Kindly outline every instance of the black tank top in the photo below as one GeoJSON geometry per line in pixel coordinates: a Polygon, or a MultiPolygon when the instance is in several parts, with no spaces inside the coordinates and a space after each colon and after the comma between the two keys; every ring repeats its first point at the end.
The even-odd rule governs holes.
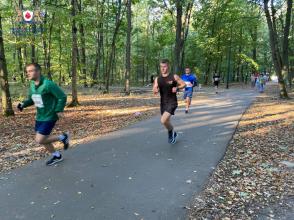
{"type": "Polygon", "coordinates": [[[164,104],[177,104],[177,94],[172,92],[172,88],[177,86],[177,83],[175,79],[173,74],[169,74],[167,77],[163,77],[161,74],[158,78],[158,83],[161,99],[161,103],[164,104]]]}

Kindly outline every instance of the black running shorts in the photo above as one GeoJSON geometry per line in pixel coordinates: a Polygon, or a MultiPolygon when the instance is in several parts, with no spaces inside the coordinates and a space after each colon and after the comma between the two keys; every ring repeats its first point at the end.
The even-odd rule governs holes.
{"type": "Polygon", "coordinates": [[[172,115],[176,114],[175,113],[175,109],[176,110],[178,106],[175,102],[175,104],[161,104],[161,109],[160,107],[161,113],[162,116],[164,112],[167,112],[171,114],[172,115]]]}

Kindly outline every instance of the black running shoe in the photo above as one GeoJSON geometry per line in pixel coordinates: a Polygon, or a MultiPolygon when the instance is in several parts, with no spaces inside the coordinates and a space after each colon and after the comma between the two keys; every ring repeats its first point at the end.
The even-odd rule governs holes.
{"type": "Polygon", "coordinates": [[[177,134],[176,132],[173,132],[172,138],[170,143],[173,144],[175,144],[177,140],[176,140],[178,135],[177,134]]]}
{"type": "Polygon", "coordinates": [[[69,147],[69,134],[67,133],[63,133],[64,137],[64,139],[60,142],[62,142],[64,146],[64,150],[67,150],[69,147]]]}
{"type": "Polygon", "coordinates": [[[188,110],[185,110],[185,114],[188,114],[188,110]]]}
{"type": "Polygon", "coordinates": [[[47,167],[48,166],[51,166],[62,161],[63,161],[63,159],[62,155],[58,156],[60,157],[54,156],[49,160],[46,162],[47,167]]]}

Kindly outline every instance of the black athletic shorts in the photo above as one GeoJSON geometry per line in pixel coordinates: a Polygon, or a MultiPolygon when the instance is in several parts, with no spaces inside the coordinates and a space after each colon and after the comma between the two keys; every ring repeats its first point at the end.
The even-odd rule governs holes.
{"type": "Polygon", "coordinates": [[[172,115],[176,114],[175,113],[175,109],[176,110],[178,106],[177,103],[173,104],[167,103],[169,104],[161,104],[160,108],[161,112],[161,114],[162,116],[164,112],[167,112],[171,114],[172,115]]]}
{"type": "Polygon", "coordinates": [[[219,86],[219,81],[214,81],[214,86],[219,86]]]}

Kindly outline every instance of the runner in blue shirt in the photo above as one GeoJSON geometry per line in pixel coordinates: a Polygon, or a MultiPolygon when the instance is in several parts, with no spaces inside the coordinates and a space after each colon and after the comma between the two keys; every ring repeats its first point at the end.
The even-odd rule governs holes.
{"type": "Polygon", "coordinates": [[[191,69],[188,67],[185,68],[185,73],[181,76],[182,80],[186,83],[186,86],[184,90],[184,95],[183,97],[186,101],[186,108],[185,113],[187,114],[189,112],[189,108],[191,104],[191,100],[193,95],[193,87],[197,86],[197,79],[195,75],[191,73],[191,69]]]}

